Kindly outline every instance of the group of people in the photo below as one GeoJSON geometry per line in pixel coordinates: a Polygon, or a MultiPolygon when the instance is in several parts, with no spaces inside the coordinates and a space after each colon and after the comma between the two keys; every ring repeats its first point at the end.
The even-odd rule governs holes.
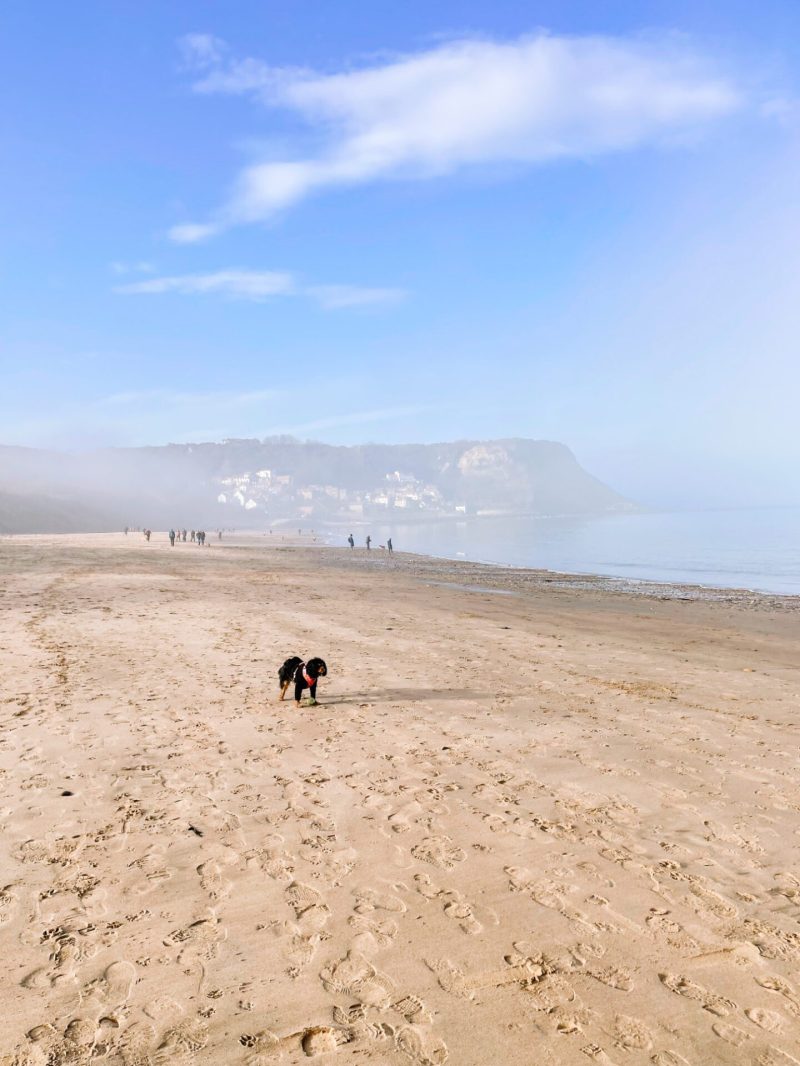
{"type": "MultiPolygon", "coordinates": [[[[175,542],[187,542],[187,531],[185,528],[177,531],[171,528],[168,534],[171,546],[174,546],[175,542]]],[[[198,530],[199,531],[191,530],[188,536],[189,542],[196,543],[202,546],[206,544],[206,531],[198,530]]],[[[218,541],[222,539],[222,530],[217,530],[218,541]]]]}
{"type": "MultiPolygon", "coordinates": [[[[388,537],[386,545],[381,545],[380,548],[386,548],[390,554],[393,553],[393,548],[392,539],[388,537]]],[[[352,533],[350,533],[347,539],[347,541],[351,549],[355,549],[355,541],[352,533]]],[[[368,534],[365,539],[366,549],[371,551],[371,546],[372,540],[371,535],[368,534]]]]}

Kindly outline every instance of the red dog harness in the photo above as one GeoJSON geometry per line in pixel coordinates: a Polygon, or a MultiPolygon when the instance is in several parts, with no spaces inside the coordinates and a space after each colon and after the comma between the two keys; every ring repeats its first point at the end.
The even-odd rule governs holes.
{"type": "Polygon", "coordinates": [[[303,675],[304,679],[309,687],[312,687],[316,682],[317,678],[311,678],[304,670],[303,675]]]}

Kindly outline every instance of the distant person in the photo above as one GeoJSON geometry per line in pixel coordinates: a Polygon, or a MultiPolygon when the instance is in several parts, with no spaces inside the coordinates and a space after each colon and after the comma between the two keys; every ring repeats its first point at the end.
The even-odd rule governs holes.
{"type": "Polygon", "coordinates": [[[170,529],[168,536],[169,536],[170,543],[174,548],[176,534],[174,529],[170,529]]]}
{"type": "Polygon", "coordinates": [[[220,541],[222,540],[223,532],[224,531],[220,530],[218,532],[218,540],[220,541]]]}
{"type": "Polygon", "coordinates": [[[352,532],[348,537],[348,543],[351,549],[354,549],[355,543],[354,538],[352,532]]]}
{"type": "Polygon", "coordinates": [[[144,535],[146,539],[147,542],[151,541],[150,540],[151,534],[151,530],[147,529],[144,530],[144,535]]]}
{"type": "Polygon", "coordinates": [[[126,526],[124,529],[124,533],[126,536],[128,535],[129,527],[126,526]]]}
{"type": "Polygon", "coordinates": [[[186,543],[187,539],[187,530],[184,528],[182,531],[182,542],[186,543]]]}
{"type": "Polygon", "coordinates": [[[193,530],[191,530],[190,539],[191,542],[194,543],[196,539],[196,532],[193,528],[193,530]]]}
{"type": "Polygon", "coordinates": [[[367,534],[366,541],[366,546],[367,550],[371,550],[371,536],[367,534]]]}
{"type": "Polygon", "coordinates": [[[387,548],[390,554],[393,553],[393,546],[391,538],[387,538],[387,548]]]}

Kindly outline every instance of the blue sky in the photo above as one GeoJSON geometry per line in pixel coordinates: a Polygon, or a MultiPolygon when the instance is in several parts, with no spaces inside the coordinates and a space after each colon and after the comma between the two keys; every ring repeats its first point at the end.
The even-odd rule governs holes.
{"type": "Polygon", "coordinates": [[[156,443],[287,433],[339,443],[517,436],[562,440],[588,468],[623,492],[648,502],[683,505],[800,502],[800,436],[796,433],[800,326],[799,5],[793,0],[689,2],[363,3],[80,0],[76,4],[8,0],[0,24],[0,71],[6,105],[0,112],[1,442],[58,447],[156,443]]]}

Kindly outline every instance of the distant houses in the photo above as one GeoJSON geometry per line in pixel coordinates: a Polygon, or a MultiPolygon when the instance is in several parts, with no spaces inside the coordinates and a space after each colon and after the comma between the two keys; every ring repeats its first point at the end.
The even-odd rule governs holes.
{"type": "Polygon", "coordinates": [[[323,517],[362,517],[397,512],[409,515],[415,512],[446,513],[456,511],[456,506],[448,503],[435,485],[422,481],[411,473],[396,470],[385,475],[381,484],[369,490],[349,488],[334,484],[301,484],[291,475],[277,474],[268,468],[219,478],[218,483],[221,490],[216,497],[219,505],[240,507],[249,511],[260,509],[269,514],[296,513],[304,517],[316,515],[323,517]]]}

